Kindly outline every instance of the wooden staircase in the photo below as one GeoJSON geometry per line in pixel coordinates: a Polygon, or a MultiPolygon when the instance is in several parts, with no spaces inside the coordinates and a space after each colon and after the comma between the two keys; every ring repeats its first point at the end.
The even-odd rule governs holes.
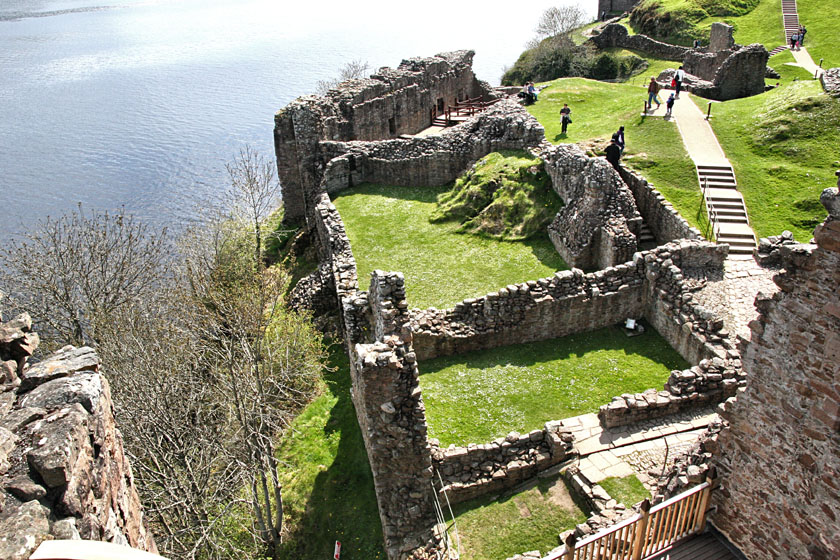
{"type": "Polygon", "coordinates": [[[717,164],[713,165],[696,164],[697,175],[703,194],[709,220],[712,226],[716,242],[730,244],[730,254],[751,254],[756,246],[756,238],[751,228],[742,195],[737,189],[737,184],[733,169],[730,165],[717,164]]]}

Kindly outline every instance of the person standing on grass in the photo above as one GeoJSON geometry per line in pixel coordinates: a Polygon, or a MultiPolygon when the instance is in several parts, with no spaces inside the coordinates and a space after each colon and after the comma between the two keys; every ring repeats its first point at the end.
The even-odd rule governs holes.
{"type": "Polygon", "coordinates": [[[621,149],[617,143],[614,136],[605,150],[606,158],[617,171],[621,170],[620,169],[620,165],[621,149]]]}
{"type": "Polygon", "coordinates": [[[798,41],[798,33],[795,33],[791,35],[790,42],[790,46],[791,50],[796,50],[796,46],[798,41]]]}
{"type": "Polygon", "coordinates": [[[676,72],[674,77],[675,83],[676,96],[678,99],[681,89],[683,80],[685,79],[685,72],[682,65],[676,72]]]}
{"type": "Polygon", "coordinates": [[[804,38],[807,32],[807,30],[805,26],[800,26],[799,33],[799,42],[800,46],[805,44],[804,43],[804,38]]]}
{"type": "Polygon", "coordinates": [[[648,106],[651,107],[653,102],[657,102],[657,108],[661,107],[661,103],[658,99],[658,93],[660,90],[660,85],[656,82],[655,77],[652,76],[648,85],[648,106]]]}
{"type": "Polygon", "coordinates": [[[565,135],[567,131],[567,127],[572,121],[570,115],[572,110],[568,106],[568,104],[564,103],[564,105],[560,112],[561,114],[561,122],[562,126],[561,133],[565,135]]]}
{"type": "Polygon", "coordinates": [[[671,93],[669,97],[666,101],[666,110],[665,117],[668,118],[672,117],[672,113],[673,107],[675,103],[675,94],[671,93]]]}

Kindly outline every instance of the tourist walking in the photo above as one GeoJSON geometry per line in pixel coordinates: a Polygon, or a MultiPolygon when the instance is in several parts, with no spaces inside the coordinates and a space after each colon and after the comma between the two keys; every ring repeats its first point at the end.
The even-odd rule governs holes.
{"type": "Polygon", "coordinates": [[[798,33],[795,33],[791,35],[790,40],[790,46],[791,50],[796,50],[796,46],[798,41],[798,33]]]}
{"type": "Polygon", "coordinates": [[[660,85],[656,82],[655,77],[652,76],[648,85],[648,105],[651,109],[653,102],[656,102],[658,108],[662,105],[658,98],[658,93],[660,90],[660,85]]]}
{"type": "Polygon", "coordinates": [[[799,33],[799,42],[800,46],[805,44],[804,43],[804,39],[807,32],[807,30],[805,26],[800,26],[799,33]]]}
{"type": "Polygon", "coordinates": [[[561,133],[566,135],[568,123],[569,124],[573,122],[570,116],[571,110],[565,102],[564,105],[560,112],[561,114],[561,126],[562,124],[561,133]]]}
{"type": "Polygon", "coordinates": [[[617,132],[612,135],[612,140],[616,142],[620,149],[622,155],[625,148],[624,126],[620,126],[617,132]]]}
{"type": "Polygon", "coordinates": [[[606,158],[612,165],[617,171],[621,169],[619,164],[621,155],[621,149],[617,143],[615,138],[612,138],[609,145],[605,149],[606,158]]]}
{"type": "Polygon", "coordinates": [[[685,72],[682,65],[676,72],[674,77],[675,83],[675,89],[677,99],[679,97],[683,82],[685,78],[685,72]]]}
{"type": "Polygon", "coordinates": [[[675,103],[675,94],[671,93],[669,97],[666,101],[666,110],[665,117],[668,118],[672,117],[672,113],[673,107],[675,103]]]}

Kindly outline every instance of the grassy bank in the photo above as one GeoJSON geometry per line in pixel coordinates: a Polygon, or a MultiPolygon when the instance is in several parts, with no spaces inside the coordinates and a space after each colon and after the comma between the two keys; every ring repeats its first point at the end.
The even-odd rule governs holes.
{"type": "Polygon", "coordinates": [[[532,550],[539,550],[544,554],[558,545],[557,535],[585,521],[586,516],[575,503],[563,479],[556,478],[538,479],[534,485],[525,490],[501,497],[484,497],[457,505],[455,510],[458,533],[460,537],[462,558],[470,560],[496,560],[510,557],[516,554],[532,550]]]}
{"type": "Polygon", "coordinates": [[[819,64],[821,58],[825,60],[822,68],[840,67],[840,37],[837,32],[837,22],[840,17],[840,3],[821,0],[797,0],[797,6],[800,22],[807,27],[805,46],[815,62],[819,64]]]}
{"type": "Polygon", "coordinates": [[[650,494],[641,482],[635,475],[620,478],[611,477],[603,480],[599,483],[613,499],[630,507],[639,502],[647,498],[651,498],[650,494]]]}
{"type": "Polygon", "coordinates": [[[620,125],[624,125],[627,145],[623,161],[625,165],[638,171],[657,187],[691,225],[702,231],[706,231],[706,219],[701,207],[702,194],[696,180],[695,168],[685,149],[675,123],[659,118],[643,118],[641,114],[646,97],[646,86],[643,82],[622,84],[605,83],[581,78],[570,78],[551,81],[539,97],[539,101],[527,108],[546,129],[546,138],[553,143],[595,143],[601,150],[620,125]],[[564,136],[561,132],[560,111],[566,102],[572,110],[573,122],[564,136]]]}
{"type": "Polygon", "coordinates": [[[311,403],[295,420],[279,448],[279,457],[283,465],[281,480],[288,533],[279,557],[290,559],[331,557],[335,540],[342,541],[342,554],[348,558],[385,559],[382,532],[368,460],[350,395],[349,363],[341,346],[332,346],[330,354],[330,370],[326,371],[323,394],[311,403]]]}
{"type": "Polygon", "coordinates": [[[431,307],[446,308],[467,298],[483,295],[509,284],[549,276],[558,270],[567,268],[545,233],[525,241],[505,242],[458,232],[460,225],[457,221],[433,224],[428,221],[436,208],[436,198],[450,187],[424,188],[364,185],[341,192],[334,201],[344,221],[357,263],[361,288],[367,289],[370,273],[376,269],[404,272],[409,306],[423,308],[431,307]]]}
{"type": "Polygon", "coordinates": [[[813,228],[827,215],[819,200],[820,191],[835,184],[834,169],[837,165],[836,136],[837,124],[840,120],[840,101],[824,95],[817,81],[798,81],[755,97],[729,101],[715,105],[712,125],[724,151],[734,167],[740,190],[744,196],[752,226],[759,238],[778,234],[786,229],[792,231],[797,240],[807,242],[812,236],[813,228]]]}
{"type": "Polygon", "coordinates": [[[611,327],[551,340],[504,347],[429,360],[420,364],[420,383],[426,405],[430,437],[438,438],[442,445],[489,442],[514,430],[522,433],[541,428],[545,422],[597,411],[598,407],[609,402],[612,396],[662,387],[671,370],[689,366],[652,328],[642,336],[627,338],[621,329],[611,327]]]}

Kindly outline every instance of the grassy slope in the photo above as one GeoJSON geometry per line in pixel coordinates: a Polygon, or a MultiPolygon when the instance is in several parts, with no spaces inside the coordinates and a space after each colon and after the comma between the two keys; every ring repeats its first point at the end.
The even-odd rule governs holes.
{"type": "Polygon", "coordinates": [[[334,201],[343,218],[357,263],[361,288],[366,289],[371,271],[378,269],[404,272],[409,306],[424,308],[432,306],[445,308],[470,297],[480,296],[509,284],[549,276],[558,270],[567,268],[546,235],[519,242],[504,242],[456,232],[460,224],[454,223],[430,224],[429,218],[436,206],[436,196],[449,188],[418,188],[363,185],[342,192],[334,201]]]}
{"type": "Polygon", "coordinates": [[[723,148],[734,167],[740,190],[744,196],[753,228],[759,237],[778,234],[787,229],[793,232],[797,240],[806,242],[811,238],[814,226],[825,218],[825,212],[819,201],[820,191],[834,184],[833,168],[837,165],[836,136],[837,124],[840,120],[840,101],[824,95],[817,81],[799,81],[751,98],[728,101],[715,106],[712,124],[723,148]]]}
{"type": "Polygon", "coordinates": [[[443,445],[487,442],[515,430],[522,433],[542,427],[545,422],[595,411],[615,395],[662,386],[671,371],[689,366],[652,328],[642,336],[629,338],[618,328],[605,328],[597,331],[572,335],[563,338],[505,347],[434,359],[420,364],[420,383],[426,405],[430,437],[438,438],[443,445]]]}
{"type": "Polygon", "coordinates": [[[604,480],[599,483],[613,499],[629,507],[647,498],[651,498],[650,494],[641,482],[634,474],[630,476],[622,478],[611,477],[604,480]]]}
{"type": "Polygon", "coordinates": [[[282,469],[282,483],[287,527],[291,529],[280,557],[289,559],[304,558],[331,558],[335,539],[342,542],[342,553],[348,558],[385,559],[382,532],[368,460],[350,395],[349,365],[342,347],[333,346],[330,353],[332,370],[325,372],[326,387],[323,394],[310,404],[294,422],[279,449],[279,456],[286,468],[282,469]]]}
{"type": "Polygon", "coordinates": [[[512,495],[499,498],[494,496],[480,498],[457,505],[455,509],[458,533],[460,537],[462,557],[468,560],[498,560],[531,550],[538,550],[545,553],[558,545],[557,537],[559,533],[585,521],[586,515],[574,504],[564,480],[556,479],[539,479],[535,486],[512,495]]]}
{"type": "Polygon", "coordinates": [[[536,103],[527,108],[546,129],[546,138],[553,143],[576,142],[599,139],[604,146],[619,125],[624,125],[627,144],[624,163],[637,170],[659,189],[689,223],[702,231],[706,231],[705,214],[702,210],[702,194],[696,181],[695,168],[684,147],[676,125],[661,118],[644,118],[640,117],[646,97],[644,78],[639,78],[638,84],[613,84],[578,78],[569,78],[549,82],[536,103]],[[567,137],[561,134],[560,113],[563,103],[568,103],[572,111],[573,123],[569,126],[567,137]]]}
{"type": "Polygon", "coordinates": [[[829,1],[823,0],[798,0],[797,3],[800,22],[806,26],[807,30],[805,46],[815,62],[819,64],[820,59],[824,58],[823,68],[840,67],[840,34],[838,34],[837,23],[840,18],[840,3],[834,0],[829,1]]]}

